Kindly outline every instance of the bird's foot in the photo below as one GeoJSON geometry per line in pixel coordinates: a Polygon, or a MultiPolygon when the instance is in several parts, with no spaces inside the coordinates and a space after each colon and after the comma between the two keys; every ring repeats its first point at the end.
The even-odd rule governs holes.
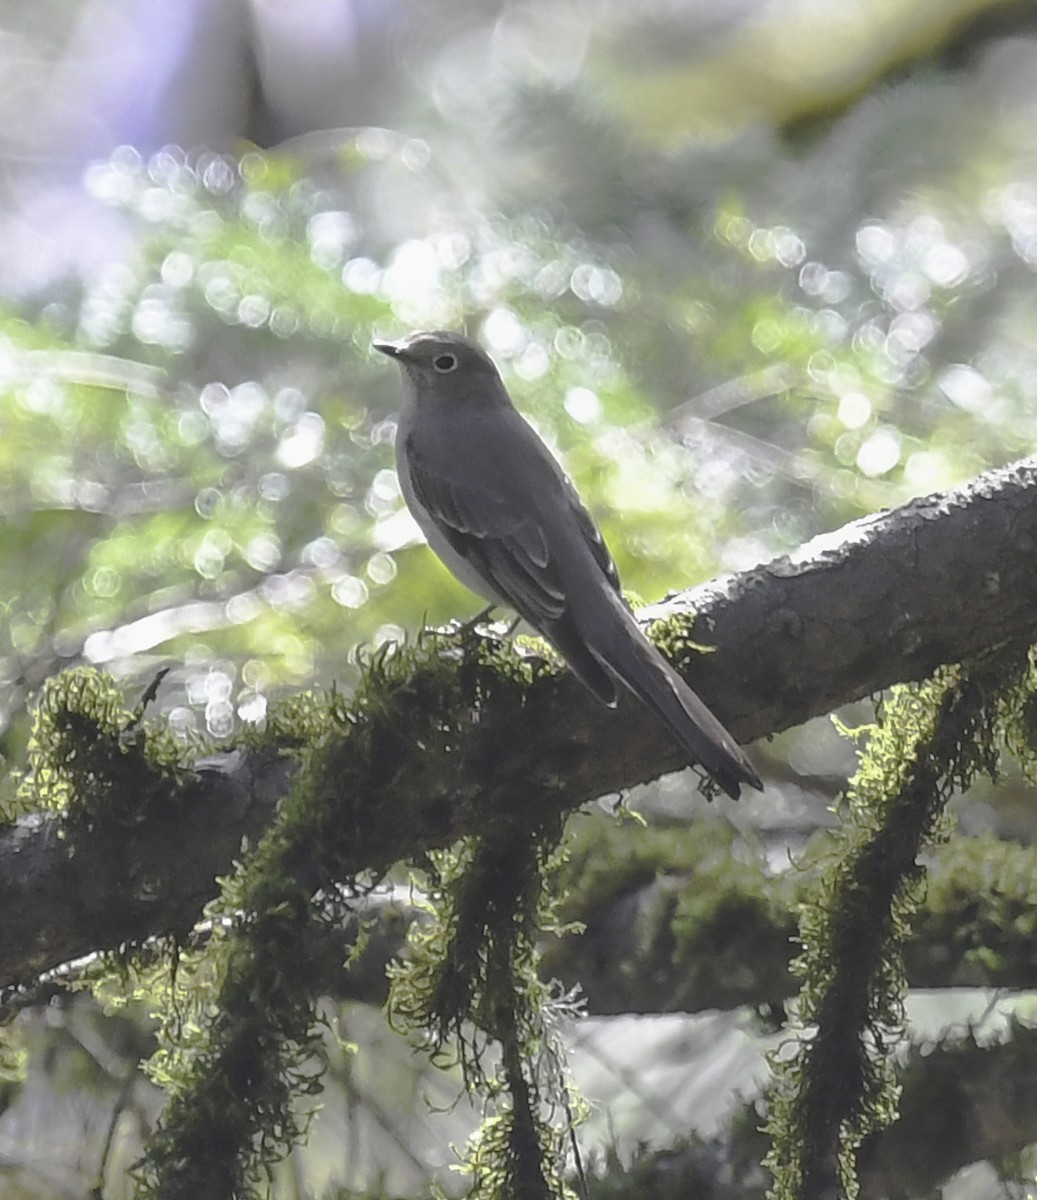
{"type": "MultiPolygon", "coordinates": [[[[501,623],[487,621],[497,606],[489,605],[465,622],[451,622],[448,626],[432,628],[428,631],[436,636],[461,642],[469,641],[478,633],[481,627],[487,627],[488,635],[498,639],[501,635],[497,631],[501,623]]],[[[517,616],[504,628],[503,637],[510,637],[521,619],[517,616]]]]}

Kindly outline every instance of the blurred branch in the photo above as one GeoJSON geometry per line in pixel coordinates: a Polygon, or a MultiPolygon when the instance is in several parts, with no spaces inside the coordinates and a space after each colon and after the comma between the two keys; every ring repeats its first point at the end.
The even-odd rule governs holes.
{"type": "MultiPolygon", "coordinates": [[[[694,829],[671,831],[675,863],[656,862],[654,877],[640,887],[617,886],[613,895],[602,895],[622,843],[611,831],[580,869],[584,877],[571,880],[564,916],[583,923],[586,931],[551,941],[541,967],[546,978],[557,977],[566,988],[580,985],[594,1014],[682,1012],[779,1005],[796,994],[802,982],[791,974],[790,961],[798,955],[798,906],[816,876],[808,869],[774,875],[746,846],[735,842],[718,853],[716,840],[696,843],[694,829]]],[[[927,869],[926,901],[914,922],[903,953],[910,988],[986,987],[1025,991],[1037,985],[1037,959],[1031,931],[1032,881],[1037,870],[1037,850],[989,837],[959,838],[940,848],[927,869]]],[[[825,854],[823,835],[803,858],[816,864],[825,854]]]]}
{"type": "Polygon", "coordinates": [[[805,383],[806,372],[786,363],[775,363],[759,371],[727,380],[692,397],[674,408],[667,416],[664,424],[683,433],[703,422],[711,422],[740,408],[765,398],[773,397],[805,383]]]}
{"type": "MultiPolygon", "coordinates": [[[[962,488],[859,521],[762,567],[680,595],[650,613],[675,619],[666,630],[675,661],[737,737],[746,742],[779,731],[901,681],[925,678],[942,664],[960,661],[997,644],[1037,642],[1037,459],[981,476],[962,488]],[[702,654],[689,639],[716,646],[716,654],[702,654]]],[[[242,838],[259,836],[288,786],[290,765],[255,776],[242,751],[201,763],[193,803],[127,828],[69,833],[59,818],[37,813],[0,832],[0,982],[12,983],[101,948],[189,927],[239,854],[242,838]]],[[[457,755],[455,772],[430,782],[419,815],[399,830],[398,857],[404,860],[481,828],[481,814],[525,808],[568,810],[685,765],[681,751],[650,713],[631,700],[614,712],[597,706],[569,674],[534,678],[522,707],[486,695],[457,755]]],[[[375,801],[394,807],[394,771],[386,771],[366,789],[375,801]]],[[[407,744],[396,724],[385,732],[387,745],[407,744]]]]}
{"type": "Polygon", "coordinates": [[[163,369],[112,355],[63,349],[59,350],[28,350],[8,351],[0,356],[0,375],[5,385],[35,383],[42,379],[73,385],[79,385],[113,390],[154,400],[160,400],[168,394],[167,372],[163,369]]]}
{"type": "Polygon", "coordinates": [[[1010,1038],[999,1045],[979,1045],[973,1036],[933,1047],[914,1047],[900,1076],[899,1118],[891,1127],[865,1141],[861,1155],[861,1196],[868,1200],[897,1195],[932,1195],[954,1173],[972,1162],[990,1161],[1010,1179],[1014,1173],[1026,1176],[1019,1156],[1032,1144],[1037,1120],[1037,1091],[1032,1083],[1037,1062],[1037,1031],[1013,1021],[1010,1038]]]}
{"type": "MultiPolygon", "coordinates": [[[[979,1045],[972,1037],[912,1050],[899,1077],[902,1089],[897,1123],[868,1139],[863,1148],[860,1188],[861,1200],[937,1194],[939,1186],[963,1166],[989,1160],[1005,1172],[1002,1194],[1012,1195],[1007,1179],[1026,1180],[1019,1158],[1032,1141],[1037,1112],[1037,1094],[1032,1081],[1037,1062],[1037,1033],[1015,1024],[1010,1041],[997,1045],[979,1045]]],[[[721,1137],[708,1141],[694,1139],[685,1145],[642,1157],[625,1170],[614,1160],[608,1173],[591,1179],[590,1200],[691,1195],[718,1200],[763,1200],[771,1181],[758,1166],[765,1150],[757,1107],[750,1103],[721,1137]]]]}

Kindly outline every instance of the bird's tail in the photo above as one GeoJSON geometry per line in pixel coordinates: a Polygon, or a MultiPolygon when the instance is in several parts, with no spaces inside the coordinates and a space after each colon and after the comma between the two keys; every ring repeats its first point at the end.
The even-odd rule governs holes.
{"type": "Polygon", "coordinates": [[[728,795],[737,800],[742,783],[762,791],[762,782],[746,756],[727,730],[648,639],[624,605],[620,622],[609,622],[614,634],[606,651],[593,646],[594,653],[625,686],[662,719],[689,753],[728,795]]]}

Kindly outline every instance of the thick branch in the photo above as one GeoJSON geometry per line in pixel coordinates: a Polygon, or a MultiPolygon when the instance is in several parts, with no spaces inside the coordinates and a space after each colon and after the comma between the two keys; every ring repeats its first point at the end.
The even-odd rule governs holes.
{"type": "MultiPolygon", "coordinates": [[[[676,658],[703,697],[741,740],[754,740],[901,681],[924,678],[942,663],[959,661],[996,643],[1037,641],[1037,459],[985,475],[953,492],[918,500],[809,543],[794,555],[684,594],[652,611],[655,616],[694,614],[689,636],[716,647],[712,655],[688,650],[676,658]]],[[[118,833],[61,838],[57,818],[39,815],[0,833],[0,983],[21,979],[94,950],[186,927],[215,890],[214,878],[230,870],[244,835],[254,838],[269,820],[289,772],[265,773],[258,782],[236,751],[219,765],[207,764],[194,799],[179,810],[118,833]]],[[[430,785],[428,826],[401,829],[401,858],[481,827],[477,814],[538,803],[568,809],[684,765],[680,750],[653,716],[631,700],[614,713],[596,705],[569,674],[534,680],[522,709],[487,698],[451,779],[430,785]]],[[[371,784],[392,805],[392,780],[371,784]]]]}
{"type": "Polygon", "coordinates": [[[719,710],[740,740],[751,740],[782,730],[897,683],[925,679],[941,664],[958,662],[1001,642],[1037,642],[1037,457],[985,474],[955,490],[930,496],[861,520],[810,541],[793,554],[736,577],[711,583],[677,598],[697,614],[699,636],[716,644],[720,652],[693,662],[690,671],[706,699],[717,698],[719,710]]]}
{"type": "Polygon", "coordinates": [[[216,893],[215,878],[231,869],[244,837],[257,838],[270,823],[292,767],[285,762],[257,777],[241,753],[233,752],[198,766],[199,787],[182,807],[138,825],[66,831],[58,817],[43,813],[24,818],[0,834],[0,986],[7,986],[100,949],[110,949],[157,934],[186,934],[196,922],[202,907],[216,893]]]}

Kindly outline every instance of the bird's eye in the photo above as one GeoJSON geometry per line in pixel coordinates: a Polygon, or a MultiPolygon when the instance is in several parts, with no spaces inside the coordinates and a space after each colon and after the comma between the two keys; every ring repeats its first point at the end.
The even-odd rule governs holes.
{"type": "Polygon", "coordinates": [[[444,353],[436,356],[433,360],[433,366],[436,371],[440,373],[449,373],[453,371],[457,368],[458,362],[457,356],[451,353],[444,353]]]}

